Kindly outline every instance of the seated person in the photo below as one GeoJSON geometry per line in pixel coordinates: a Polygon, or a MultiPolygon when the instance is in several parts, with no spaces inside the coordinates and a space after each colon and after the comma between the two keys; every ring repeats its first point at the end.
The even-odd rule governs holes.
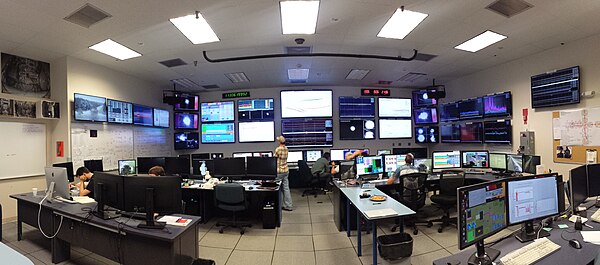
{"type": "MultiPolygon", "coordinates": [[[[403,175],[413,173],[418,173],[419,171],[418,167],[414,167],[414,156],[412,153],[408,153],[405,157],[405,165],[396,169],[392,176],[387,180],[387,184],[391,184],[396,183],[401,175],[403,175]]],[[[407,187],[410,187],[409,183],[406,182],[410,180],[405,179],[403,184],[407,187]]]]}
{"type": "Polygon", "coordinates": [[[333,164],[330,160],[330,154],[329,152],[325,152],[314,164],[311,170],[312,176],[316,176],[318,172],[320,177],[329,179],[332,178],[332,175],[335,174],[335,168],[331,166],[333,164]]]}
{"type": "Polygon", "coordinates": [[[155,166],[151,168],[150,169],[148,173],[151,176],[165,176],[166,174],[166,173],[163,167],[159,166],[155,166]]]}
{"type": "Polygon", "coordinates": [[[79,190],[79,196],[87,196],[91,198],[94,198],[94,184],[93,173],[89,172],[91,171],[85,167],[81,167],[76,170],[76,177],[80,179],[80,181],[77,185],[79,190]],[[89,183],[85,184],[86,180],[89,183]]]}

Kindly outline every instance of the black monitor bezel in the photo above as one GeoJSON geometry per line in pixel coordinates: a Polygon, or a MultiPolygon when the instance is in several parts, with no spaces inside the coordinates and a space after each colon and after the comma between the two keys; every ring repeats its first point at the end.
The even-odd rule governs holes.
{"type": "MultiPolygon", "coordinates": [[[[94,122],[108,122],[108,115],[107,98],[105,97],[96,96],[87,94],[79,93],[74,93],[73,104],[73,118],[75,121],[94,122]],[[77,115],[75,115],[76,111],[75,105],[75,101],[77,97],[77,95],[80,95],[92,97],[104,99],[105,113],[105,119],[103,120],[95,120],[83,119],[79,119],[78,120],[77,115]]],[[[132,123],[133,121],[133,116],[132,118],[132,123]]]]}
{"type": "Polygon", "coordinates": [[[431,169],[434,170],[440,170],[453,169],[462,168],[462,163],[463,165],[462,158],[462,152],[458,150],[445,151],[439,150],[441,151],[434,151],[431,153],[432,165],[431,169]],[[458,167],[454,167],[436,168],[435,166],[434,159],[434,155],[435,153],[452,152],[456,152],[458,151],[459,153],[459,159],[460,159],[458,167]]]}
{"type": "Polygon", "coordinates": [[[490,168],[490,161],[489,157],[490,153],[489,150],[461,150],[461,168],[475,168],[473,169],[482,168],[490,168]],[[487,153],[487,166],[485,167],[471,167],[465,166],[464,162],[464,156],[463,154],[468,152],[483,152],[487,153]]]}
{"type": "Polygon", "coordinates": [[[134,115],[133,108],[133,104],[135,103],[125,101],[106,98],[106,105],[107,121],[108,123],[119,124],[133,124],[133,113],[134,115]],[[122,122],[110,121],[109,118],[109,108],[108,110],[109,101],[125,103],[130,104],[131,108],[130,119],[131,117],[131,122],[122,122]]]}

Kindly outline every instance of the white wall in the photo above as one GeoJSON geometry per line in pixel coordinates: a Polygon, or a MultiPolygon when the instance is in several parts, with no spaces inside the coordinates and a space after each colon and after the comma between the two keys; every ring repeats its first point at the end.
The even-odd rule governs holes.
{"type": "Polygon", "coordinates": [[[552,112],[557,110],[576,109],[587,107],[600,107],[600,97],[582,99],[581,104],[531,110],[530,80],[531,76],[553,70],[579,65],[581,72],[581,85],[582,91],[598,90],[600,86],[600,47],[600,36],[594,36],[526,57],[467,76],[454,80],[446,85],[448,96],[443,102],[448,102],[464,98],[473,97],[495,92],[511,91],[513,99],[513,150],[517,148],[519,144],[518,133],[528,129],[535,132],[535,152],[542,156],[542,163],[554,171],[558,172],[568,179],[568,171],[577,165],[553,162],[552,137],[552,112]],[[529,108],[528,126],[523,124],[522,108],[529,108]]]}

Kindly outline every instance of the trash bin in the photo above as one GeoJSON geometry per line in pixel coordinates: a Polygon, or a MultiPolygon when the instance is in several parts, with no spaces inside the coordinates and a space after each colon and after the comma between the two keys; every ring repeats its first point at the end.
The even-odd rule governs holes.
{"type": "Polygon", "coordinates": [[[192,265],[216,265],[216,262],[214,260],[210,260],[200,258],[193,261],[192,265]]]}
{"type": "Polygon", "coordinates": [[[391,260],[398,259],[404,257],[409,257],[412,255],[413,247],[413,240],[410,234],[406,233],[397,233],[395,234],[378,236],[377,240],[379,253],[383,258],[387,260],[391,260]]]}

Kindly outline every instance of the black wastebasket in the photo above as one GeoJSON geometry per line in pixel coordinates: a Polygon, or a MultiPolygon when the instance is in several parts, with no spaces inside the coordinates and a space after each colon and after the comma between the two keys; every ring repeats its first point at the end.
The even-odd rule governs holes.
{"type": "Polygon", "coordinates": [[[409,257],[412,255],[413,247],[413,240],[410,234],[406,233],[397,233],[395,234],[379,236],[377,237],[379,254],[386,260],[391,260],[398,259],[404,257],[409,257]]]}

